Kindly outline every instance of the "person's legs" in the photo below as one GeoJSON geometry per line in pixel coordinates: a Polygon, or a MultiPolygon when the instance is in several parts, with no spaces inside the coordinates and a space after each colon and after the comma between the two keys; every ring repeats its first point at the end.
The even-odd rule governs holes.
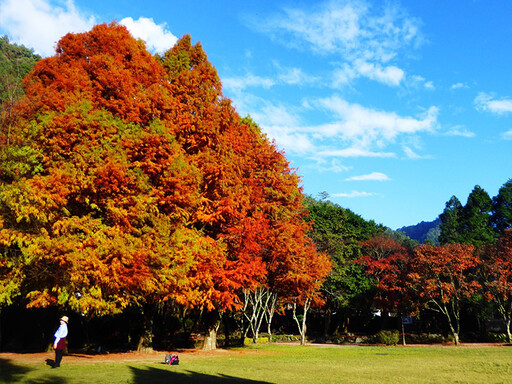
{"type": "Polygon", "coordinates": [[[56,349],[55,352],[55,362],[54,366],[55,368],[60,367],[60,365],[62,358],[63,354],[63,350],[61,349],[56,349]]]}

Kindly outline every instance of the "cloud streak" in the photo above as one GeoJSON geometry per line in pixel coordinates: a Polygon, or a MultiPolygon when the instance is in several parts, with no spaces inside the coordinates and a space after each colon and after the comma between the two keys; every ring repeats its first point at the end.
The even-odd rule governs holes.
{"type": "Polygon", "coordinates": [[[352,190],[354,191],[352,191],[348,193],[335,193],[331,195],[332,197],[341,198],[349,198],[368,197],[375,196],[375,193],[359,191],[352,190]]]}
{"type": "Polygon", "coordinates": [[[500,115],[506,114],[512,112],[512,100],[507,98],[496,99],[493,95],[484,92],[480,92],[474,101],[477,110],[489,112],[494,113],[500,115]]]}
{"type": "Polygon", "coordinates": [[[391,180],[386,174],[378,172],[374,172],[369,174],[363,175],[350,177],[345,179],[347,181],[389,181],[391,180]]]}
{"type": "Polygon", "coordinates": [[[375,147],[384,147],[388,144],[395,141],[398,136],[406,134],[413,134],[421,132],[431,132],[435,129],[437,122],[438,108],[433,106],[428,109],[422,116],[418,118],[401,116],[393,112],[381,111],[365,107],[354,103],[350,103],[336,95],[327,98],[319,99],[311,103],[323,109],[329,114],[337,118],[335,122],[312,128],[313,131],[319,132],[326,137],[338,137],[345,141],[349,141],[357,147],[367,149],[375,147]]]}
{"type": "Polygon", "coordinates": [[[364,77],[391,86],[399,86],[405,77],[405,71],[392,63],[403,51],[419,46],[423,40],[419,27],[420,23],[417,19],[409,16],[401,7],[387,3],[381,7],[375,6],[365,1],[354,0],[350,1],[330,1],[305,9],[284,8],[280,14],[269,17],[265,20],[253,20],[251,24],[254,29],[269,35],[275,40],[291,48],[309,51],[319,55],[330,55],[337,58],[338,66],[333,81],[343,84],[359,77],[364,77]]]}

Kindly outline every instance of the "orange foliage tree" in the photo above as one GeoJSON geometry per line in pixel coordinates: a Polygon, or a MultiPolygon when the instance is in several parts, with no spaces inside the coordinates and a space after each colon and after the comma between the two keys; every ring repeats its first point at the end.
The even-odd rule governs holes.
{"type": "Polygon", "coordinates": [[[508,341],[512,342],[511,324],[512,320],[512,227],[503,232],[496,245],[490,249],[490,257],[484,261],[483,268],[485,277],[484,282],[487,293],[494,302],[505,323],[508,341]]]}
{"type": "Polygon", "coordinates": [[[474,245],[452,243],[443,246],[421,245],[415,248],[410,264],[410,270],[408,276],[411,288],[415,291],[423,304],[432,310],[442,313],[447,320],[456,344],[459,345],[460,323],[460,312],[462,302],[476,293],[481,286],[475,278],[475,271],[479,263],[478,257],[474,255],[474,245]]]}
{"type": "Polygon", "coordinates": [[[321,282],[300,288],[302,294],[292,293],[297,297],[308,294],[314,296],[327,272],[330,264],[326,256],[316,254],[306,234],[307,227],[303,219],[304,212],[302,191],[298,186],[299,178],[290,167],[284,155],[262,133],[259,127],[249,118],[240,119],[227,99],[222,96],[220,81],[199,43],[192,46],[190,36],[186,36],[161,57],[163,65],[168,71],[172,92],[174,96],[171,111],[167,116],[171,119],[171,125],[179,129],[174,133],[196,167],[202,170],[201,206],[195,216],[195,225],[201,228],[207,236],[219,241],[227,247],[227,258],[223,268],[217,269],[218,277],[210,292],[218,292],[222,300],[208,300],[209,309],[240,308],[240,290],[251,291],[266,288],[287,297],[293,292],[278,280],[294,268],[299,269],[293,258],[300,264],[304,260],[315,259],[317,275],[304,266],[303,273],[321,282]]]}
{"type": "MultiPolygon", "coordinates": [[[[405,315],[413,311],[413,302],[410,296],[410,291],[407,282],[410,255],[407,249],[388,236],[382,234],[360,243],[362,256],[355,262],[363,264],[367,273],[374,278],[376,292],[374,300],[376,305],[380,308],[387,311],[398,311],[401,315],[405,315]]],[[[401,321],[402,329],[402,342],[405,346],[405,335],[403,321],[401,321]]]]}
{"type": "Polygon", "coordinates": [[[98,25],[89,33],[67,35],[58,43],[56,55],[40,61],[25,80],[26,96],[21,104],[22,118],[11,130],[10,146],[2,142],[2,155],[0,200],[1,220],[0,241],[4,251],[17,257],[5,259],[11,290],[26,294],[29,307],[63,306],[90,315],[117,313],[131,305],[143,305],[176,292],[184,275],[196,262],[194,252],[209,252],[208,246],[201,247],[201,233],[188,225],[190,213],[199,205],[201,172],[188,161],[186,154],[159,118],[163,103],[171,97],[165,91],[164,70],[153,56],[120,25],[98,25]]]}
{"type": "MultiPolygon", "coordinates": [[[[282,154],[264,136],[256,125],[240,118],[222,93],[220,79],[199,44],[193,45],[187,35],[163,56],[155,57],[148,53],[143,43],[132,38],[125,27],[113,23],[95,26],[90,32],[66,35],[58,44],[56,55],[40,61],[25,80],[25,97],[19,105],[21,118],[10,130],[10,143],[0,142],[0,267],[2,288],[10,294],[0,295],[1,302],[8,303],[13,294],[25,294],[30,307],[63,306],[92,316],[119,312],[130,306],[152,305],[162,300],[173,300],[179,304],[215,313],[241,308],[241,290],[271,284],[298,298],[313,297],[325,273],[312,274],[314,282],[304,283],[296,276],[316,269],[308,264],[320,262],[319,272],[327,270],[329,261],[316,254],[306,236],[299,179],[282,154]]],[[[209,331],[214,339],[217,322],[213,321],[209,331]]]]}

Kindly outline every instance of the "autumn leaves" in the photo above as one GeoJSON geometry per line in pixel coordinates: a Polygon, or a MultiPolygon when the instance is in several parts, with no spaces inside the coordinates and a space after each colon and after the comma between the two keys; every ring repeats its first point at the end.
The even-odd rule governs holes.
{"type": "Polygon", "coordinates": [[[318,298],[318,290],[330,267],[329,259],[316,251],[308,237],[299,179],[284,157],[250,119],[241,119],[222,93],[220,80],[199,44],[193,45],[187,35],[161,57],[147,53],[143,43],[132,38],[124,27],[114,24],[95,26],[90,32],[66,35],[58,44],[56,55],[39,61],[25,81],[26,94],[17,107],[18,119],[8,132],[1,132],[0,152],[5,160],[0,168],[0,283],[2,290],[0,304],[8,304],[11,297],[20,294],[27,298],[29,306],[42,307],[57,305],[90,315],[117,313],[129,306],[171,300],[185,306],[216,310],[239,309],[243,290],[265,287],[283,299],[300,304],[318,298]]]}

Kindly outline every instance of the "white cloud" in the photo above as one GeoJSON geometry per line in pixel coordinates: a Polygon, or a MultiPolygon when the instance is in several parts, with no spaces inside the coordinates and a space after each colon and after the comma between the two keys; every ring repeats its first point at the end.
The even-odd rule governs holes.
{"type": "Polygon", "coordinates": [[[450,89],[455,90],[455,89],[468,88],[468,85],[464,83],[459,82],[454,84],[450,87],[450,89]]]}
{"type": "Polygon", "coordinates": [[[354,147],[349,148],[329,150],[318,151],[317,155],[325,157],[367,157],[384,158],[395,157],[395,153],[385,152],[374,152],[367,150],[354,147]]]}
{"type": "Polygon", "coordinates": [[[399,85],[404,78],[405,72],[395,64],[391,64],[404,50],[418,46],[423,41],[419,28],[419,21],[408,15],[404,9],[390,2],[372,5],[365,1],[354,0],[338,1],[331,0],[319,5],[312,5],[308,8],[300,9],[285,8],[281,14],[262,20],[252,20],[252,27],[269,35],[291,48],[308,49],[317,54],[335,56],[338,69],[334,72],[333,85],[345,84],[358,77],[364,77],[393,86],[399,85]]]}
{"type": "Polygon", "coordinates": [[[277,63],[275,65],[279,72],[274,78],[258,76],[251,73],[247,73],[243,76],[226,77],[222,82],[225,89],[232,92],[240,92],[248,88],[259,88],[268,89],[278,85],[286,84],[287,85],[299,85],[310,84],[320,79],[305,74],[300,68],[286,68],[280,67],[277,63]]]}
{"type": "Polygon", "coordinates": [[[344,140],[352,142],[356,147],[366,149],[373,147],[383,147],[395,140],[398,135],[407,134],[411,134],[428,131],[433,131],[437,124],[438,107],[431,106],[420,118],[408,117],[403,117],[393,112],[380,111],[364,107],[358,104],[351,104],[337,96],[333,96],[328,98],[320,99],[314,103],[338,119],[336,122],[315,127],[309,128],[325,137],[339,137],[344,140]]]}
{"type": "Polygon", "coordinates": [[[349,193],[335,193],[330,196],[335,197],[348,198],[367,197],[374,196],[375,194],[370,192],[366,192],[356,191],[354,190],[349,193]]]}
{"type": "Polygon", "coordinates": [[[56,43],[66,34],[70,32],[76,33],[87,31],[96,23],[94,16],[88,15],[77,8],[72,0],[56,3],[49,0],[5,0],[0,3],[0,24],[12,41],[24,45],[29,48],[33,48],[35,52],[43,56],[49,56],[54,54],[56,43]]]}
{"type": "Polygon", "coordinates": [[[284,14],[269,18],[263,23],[260,19],[254,27],[287,41],[293,40],[296,45],[305,44],[320,53],[338,53],[355,58],[385,62],[389,61],[397,55],[397,51],[406,46],[418,44],[421,39],[418,20],[409,16],[403,9],[389,3],[380,9],[373,7],[365,1],[351,0],[353,1],[329,1],[319,6],[313,6],[308,9],[284,9],[284,14]]]}
{"type": "MultiPolygon", "coordinates": [[[[234,98],[241,113],[249,113],[252,117],[272,139],[275,139],[279,147],[285,149],[287,153],[299,153],[317,161],[329,158],[354,158],[358,157],[379,158],[397,157],[392,146],[400,142],[409,141],[408,147],[420,148],[414,141],[418,134],[434,132],[437,128],[437,120],[438,108],[433,106],[417,116],[401,116],[394,112],[382,111],[347,102],[336,95],[328,98],[305,101],[299,106],[289,106],[251,95],[246,92],[237,92],[234,98]],[[319,114],[324,114],[332,121],[317,125],[305,125],[301,116],[306,110],[308,114],[316,114],[319,119],[319,114]]],[[[406,154],[414,158],[412,150],[408,150],[406,154]]]]}
{"type": "Polygon", "coordinates": [[[167,23],[156,24],[152,18],[140,17],[136,20],[130,17],[126,17],[120,21],[120,24],[126,26],[134,38],[139,38],[145,41],[148,49],[153,52],[163,53],[174,46],[178,39],[171,32],[167,30],[167,23]]]}
{"type": "Polygon", "coordinates": [[[512,140],[512,129],[508,131],[507,131],[502,134],[502,137],[506,140],[512,140]]]}
{"type": "Polygon", "coordinates": [[[512,100],[504,98],[500,99],[495,99],[493,95],[482,92],[477,95],[474,101],[477,109],[480,110],[498,114],[504,114],[512,112],[512,100]]]}
{"type": "Polygon", "coordinates": [[[384,67],[378,64],[365,62],[358,59],[355,63],[357,72],[363,76],[376,81],[392,86],[398,86],[404,77],[404,71],[399,68],[395,66],[388,66],[384,67]]]}
{"type": "Polygon", "coordinates": [[[389,86],[399,86],[405,77],[405,74],[403,70],[395,66],[384,66],[378,63],[373,63],[360,60],[356,60],[351,65],[344,63],[338,68],[333,71],[333,78],[332,85],[336,87],[347,84],[358,78],[363,77],[382,83],[389,86]]]}
{"type": "Polygon", "coordinates": [[[450,136],[457,136],[466,137],[468,138],[475,137],[475,133],[470,131],[465,127],[461,125],[457,125],[450,128],[446,131],[445,135],[450,136]]]}
{"type": "Polygon", "coordinates": [[[407,158],[412,159],[418,159],[423,158],[423,157],[415,152],[411,147],[404,145],[402,148],[407,158]]]}
{"type": "Polygon", "coordinates": [[[250,87],[255,87],[267,89],[273,87],[276,83],[276,81],[270,78],[262,77],[251,74],[244,75],[246,76],[233,77],[225,78],[222,82],[224,88],[230,91],[235,92],[239,92],[244,90],[250,87]]]}
{"type": "Polygon", "coordinates": [[[378,172],[374,172],[369,174],[363,175],[350,177],[345,179],[347,181],[387,181],[391,180],[386,174],[378,172]]]}
{"type": "Polygon", "coordinates": [[[316,152],[315,145],[310,136],[306,133],[302,132],[300,128],[301,124],[297,114],[292,112],[294,110],[281,105],[276,105],[266,101],[258,100],[262,104],[259,110],[250,114],[254,120],[260,125],[262,129],[271,139],[275,139],[279,147],[288,151],[304,154],[316,152]]]}
{"type": "Polygon", "coordinates": [[[278,75],[279,82],[290,85],[302,85],[318,81],[318,78],[306,74],[299,68],[284,68],[278,67],[280,68],[280,72],[278,75]]]}
{"type": "Polygon", "coordinates": [[[434,90],[435,88],[435,87],[432,81],[428,81],[424,83],[425,88],[430,90],[434,90]]]}
{"type": "Polygon", "coordinates": [[[345,172],[351,169],[351,167],[346,166],[339,163],[338,159],[334,158],[330,159],[330,161],[326,161],[326,159],[321,157],[320,158],[316,158],[316,163],[314,166],[315,170],[319,172],[329,172],[340,173],[345,172]]]}
{"type": "Polygon", "coordinates": [[[406,79],[408,85],[417,89],[419,89],[423,88],[427,90],[435,90],[436,88],[433,82],[434,81],[426,80],[423,76],[415,75],[411,75],[406,79]]]}

